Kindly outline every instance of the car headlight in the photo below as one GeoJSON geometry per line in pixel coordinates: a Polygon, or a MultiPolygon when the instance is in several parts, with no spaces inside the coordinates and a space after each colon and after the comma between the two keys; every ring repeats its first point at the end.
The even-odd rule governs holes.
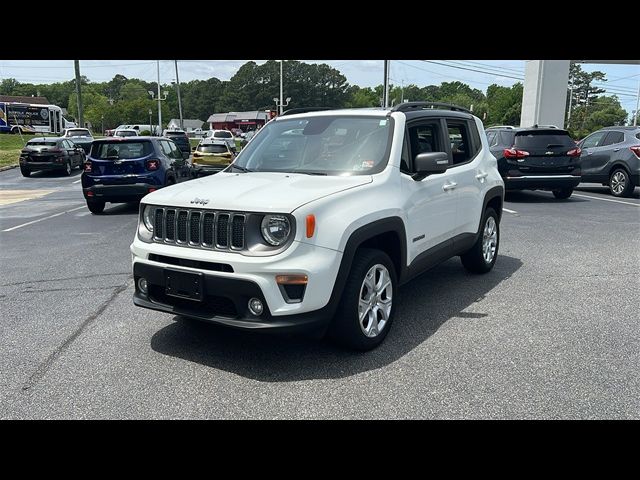
{"type": "Polygon", "coordinates": [[[275,215],[267,214],[263,219],[261,225],[261,229],[263,237],[268,244],[275,246],[281,246],[288,240],[291,233],[291,225],[289,219],[283,215],[275,215]]]}
{"type": "Polygon", "coordinates": [[[148,205],[144,207],[143,216],[143,221],[144,225],[149,232],[153,232],[154,228],[154,220],[152,216],[154,212],[154,209],[149,205],[148,205]]]}

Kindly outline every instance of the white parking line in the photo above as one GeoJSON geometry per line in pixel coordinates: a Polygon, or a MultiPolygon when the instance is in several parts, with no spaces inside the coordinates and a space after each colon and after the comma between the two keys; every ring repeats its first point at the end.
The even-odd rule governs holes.
{"type": "Polygon", "coordinates": [[[509,213],[515,214],[519,213],[517,212],[503,207],[503,211],[505,211],[509,213]]]}
{"type": "Polygon", "coordinates": [[[66,213],[72,212],[86,207],[84,205],[79,207],[62,212],[32,221],[16,226],[3,230],[3,232],[7,232],[11,231],[30,225],[37,223],[41,221],[56,217],[62,215],[66,213]]]}
{"type": "Polygon", "coordinates": [[[574,196],[587,198],[599,200],[625,204],[635,206],[640,208],[640,204],[611,199],[601,198],[602,197],[597,197],[586,195],[581,194],[573,193],[574,196]]]}

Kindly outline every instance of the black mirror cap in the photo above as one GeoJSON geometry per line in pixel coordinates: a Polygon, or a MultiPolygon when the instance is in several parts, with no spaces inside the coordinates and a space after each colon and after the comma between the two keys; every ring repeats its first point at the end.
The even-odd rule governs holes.
{"type": "Polygon", "coordinates": [[[416,180],[421,180],[429,175],[443,173],[449,168],[449,161],[447,153],[443,152],[431,152],[427,153],[417,154],[414,160],[415,173],[413,177],[416,180]]]}

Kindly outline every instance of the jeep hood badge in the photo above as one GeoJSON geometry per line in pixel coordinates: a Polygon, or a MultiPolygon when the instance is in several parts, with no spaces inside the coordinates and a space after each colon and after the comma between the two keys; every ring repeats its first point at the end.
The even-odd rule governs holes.
{"type": "Polygon", "coordinates": [[[209,203],[209,199],[201,199],[197,197],[190,201],[191,204],[199,204],[204,206],[205,205],[209,203]]]}

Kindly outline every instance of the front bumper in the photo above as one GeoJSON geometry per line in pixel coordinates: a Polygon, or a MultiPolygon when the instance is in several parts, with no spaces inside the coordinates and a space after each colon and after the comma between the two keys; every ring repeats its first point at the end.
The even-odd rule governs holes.
{"type": "Polygon", "coordinates": [[[136,291],[134,298],[134,305],[174,314],[178,314],[243,329],[276,330],[291,331],[321,329],[327,326],[335,311],[335,306],[330,301],[343,253],[295,241],[287,250],[274,256],[256,257],[221,251],[211,251],[157,243],[147,244],[136,238],[131,246],[136,291]],[[166,295],[165,269],[203,273],[203,301],[199,302],[166,295]],[[309,279],[301,302],[288,302],[275,280],[277,274],[306,274],[309,279]],[[188,265],[192,262],[225,264],[225,269],[217,270],[183,266],[157,261],[154,254],[181,260],[181,265],[188,265]],[[257,318],[248,311],[248,301],[254,297],[260,299],[264,306],[264,313],[257,318]],[[141,294],[137,282],[142,275],[150,285],[148,295],[141,294]]]}
{"type": "Polygon", "coordinates": [[[540,189],[549,189],[572,188],[577,186],[581,180],[581,176],[577,175],[531,175],[529,176],[515,176],[511,177],[507,176],[503,177],[506,191],[507,190],[540,189]]]}
{"type": "Polygon", "coordinates": [[[214,174],[219,172],[228,167],[228,164],[224,165],[204,165],[192,164],[192,171],[194,176],[203,175],[214,174]]]}

